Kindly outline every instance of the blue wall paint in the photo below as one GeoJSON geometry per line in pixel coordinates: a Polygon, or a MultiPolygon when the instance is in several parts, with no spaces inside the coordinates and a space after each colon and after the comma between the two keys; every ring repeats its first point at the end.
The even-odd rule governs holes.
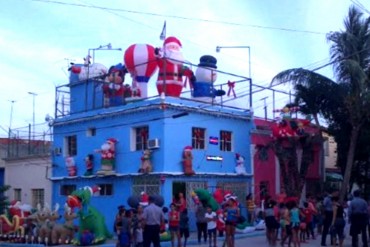
{"type": "MultiPolygon", "coordinates": [[[[191,131],[192,127],[206,128],[206,149],[193,149],[193,167],[196,171],[203,172],[221,172],[230,173],[234,172],[235,164],[235,152],[239,153],[245,157],[246,161],[250,161],[250,151],[249,153],[250,139],[249,134],[251,127],[251,123],[244,120],[226,119],[216,119],[212,116],[197,114],[189,114],[189,116],[176,119],[168,118],[163,119],[164,113],[160,110],[152,112],[144,112],[136,114],[131,114],[127,116],[117,116],[104,119],[85,122],[55,127],[54,133],[54,147],[63,147],[63,141],[66,136],[77,135],[77,154],[75,157],[75,162],[78,167],[78,175],[82,175],[85,171],[85,167],[84,158],[89,154],[94,154],[94,160],[95,170],[100,169],[100,154],[93,151],[99,149],[106,139],[113,137],[117,139],[116,150],[116,173],[132,173],[136,172],[140,166],[142,151],[137,151],[131,150],[130,143],[130,135],[132,128],[149,125],[149,139],[158,138],[160,141],[160,148],[152,151],[152,161],[154,172],[168,171],[173,172],[182,172],[182,153],[185,146],[191,145],[191,131]],[[209,136],[219,136],[220,130],[225,130],[233,133],[233,152],[220,151],[219,145],[213,145],[208,143],[209,136]],[[223,157],[223,161],[206,161],[206,155],[214,155],[223,157]],[[96,128],[96,136],[86,137],[87,129],[92,127],[96,128]],[[153,120],[153,119],[163,118],[159,120],[153,120]]],[[[54,162],[59,167],[53,170],[53,176],[66,176],[67,172],[65,168],[65,163],[63,155],[54,157],[54,162]]],[[[246,162],[247,171],[251,171],[250,163],[246,162]]]]}
{"type": "MultiPolygon", "coordinates": [[[[61,155],[53,155],[53,164],[58,165],[53,170],[53,203],[59,202],[62,206],[68,198],[60,195],[60,189],[62,185],[75,184],[77,188],[99,184],[113,183],[113,195],[93,197],[90,204],[99,209],[105,216],[108,229],[112,230],[114,217],[117,212],[117,206],[122,204],[127,206],[127,198],[132,194],[132,177],[128,176],[120,177],[102,177],[86,178],[80,177],[85,171],[84,157],[89,154],[94,154],[94,173],[100,169],[100,154],[93,151],[99,149],[106,139],[112,137],[118,140],[116,147],[116,172],[121,175],[135,174],[140,166],[142,151],[131,150],[131,132],[134,127],[149,126],[149,139],[159,138],[161,147],[152,151],[152,161],[154,172],[177,173],[182,173],[182,153],[185,146],[191,145],[191,131],[193,127],[206,128],[206,150],[193,150],[193,169],[199,173],[217,173],[234,174],[235,164],[235,152],[239,153],[245,157],[245,164],[247,172],[251,172],[250,155],[250,130],[254,127],[251,121],[245,119],[245,112],[225,108],[206,108],[211,112],[222,112],[233,113],[234,117],[223,117],[199,112],[192,102],[168,98],[170,105],[174,101],[175,105],[162,110],[158,107],[150,108],[150,103],[145,101],[117,107],[111,107],[106,109],[92,110],[88,107],[89,111],[84,111],[84,100],[82,96],[77,98],[80,93],[84,96],[84,89],[74,89],[73,97],[79,100],[72,102],[72,115],[57,119],[54,128],[54,148],[63,148],[65,136],[77,135],[77,155],[74,157],[78,172],[78,178],[62,178],[67,176],[67,171],[65,165],[65,157],[61,155]],[[208,137],[213,136],[219,137],[220,130],[232,132],[233,148],[232,152],[220,151],[219,145],[212,145],[208,143],[208,137]],[[206,160],[207,155],[223,156],[223,162],[206,160]],[[96,128],[96,136],[87,137],[86,133],[89,128],[96,128]],[[142,110],[124,114],[118,110],[141,108],[142,110]],[[173,115],[186,111],[188,115],[178,118],[172,118],[173,115]],[[104,115],[110,112],[110,116],[104,115]],[[184,105],[183,109],[180,105],[184,105]]],[[[218,181],[251,182],[251,177],[208,177],[204,176],[186,177],[172,177],[168,175],[163,185],[160,185],[160,191],[165,200],[165,207],[172,201],[172,182],[198,181],[207,182],[208,186],[215,187],[218,181]]],[[[91,105],[92,101],[86,101],[91,105]]]]}

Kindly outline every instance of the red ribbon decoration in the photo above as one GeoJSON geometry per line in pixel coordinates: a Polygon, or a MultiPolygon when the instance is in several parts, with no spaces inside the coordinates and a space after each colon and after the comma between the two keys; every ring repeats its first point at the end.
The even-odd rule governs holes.
{"type": "Polygon", "coordinates": [[[199,129],[195,129],[194,132],[195,138],[195,142],[198,144],[202,143],[201,142],[201,138],[200,140],[202,133],[203,132],[199,129]]]}
{"type": "Polygon", "coordinates": [[[183,73],[183,74],[185,77],[184,86],[183,84],[184,88],[187,88],[187,83],[189,79],[189,84],[190,88],[193,88],[193,86],[191,82],[191,78],[192,78],[194,74],[192,70],[186,67],[185,66],[183,73]]]}
{"type": "Polygon", "coordinates": [[[141,132],[141,136],[144,144],[145,143],[147,142],[148,133],[146,129],[142,129],[141,132]]]}
{"type": "Polygon", "coordinates": [[[236,98],[236,94],[234,89],[235,85],[235,82],[228,81],[227,84],[229,88],[227,95],[228,96],[230,96],[230,93],[232,93],[234,97],[235,98],[236,98]]]}
{"type": "Polygon", "coordinates": [[[227,142],[231,141],[231,134],[226,132],[222,132],[222,139],[226,142],[227,142]]]}

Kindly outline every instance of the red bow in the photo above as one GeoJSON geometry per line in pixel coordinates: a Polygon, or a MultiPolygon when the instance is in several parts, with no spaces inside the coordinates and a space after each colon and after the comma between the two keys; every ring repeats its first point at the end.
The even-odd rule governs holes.
{"type": "Polygon", "coordinates": [[[191,81],[191,77],[192,78],[194,74],[193,71],[188,68],[185,68],[184,72],[183,73],[184,76],[186,77],[184,83],[184,88],[188,87],[187,86],[187,83],[189,79],[189,85],[191,89],[193,86],[191,81]]]}
{"type": "Polygon", "coordinates": [[[235,85],[235,82],[228,81],[227,84],[229,88],[227,95],[228,96],[230,96],[231,91],[234,97],[235,98],[236,98],[236,94],[234,89],[235,85]]]}

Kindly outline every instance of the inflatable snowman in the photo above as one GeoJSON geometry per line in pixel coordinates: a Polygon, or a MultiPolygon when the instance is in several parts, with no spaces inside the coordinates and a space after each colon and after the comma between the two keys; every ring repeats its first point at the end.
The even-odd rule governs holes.
{"type": "Polygon", "coordinates": [[[217,78],[217,71],[216,73],[217,65],[216,67],[217,59],[210,55],[205,55],[200,58],[200,62],[197,69],[195,74],[196,80],[193,84],[193,90],[192,95],[194,99],[207,102],[211,102],[217,96],[222,95],[219,90],[214,90],[213,84],[217,78]]]}

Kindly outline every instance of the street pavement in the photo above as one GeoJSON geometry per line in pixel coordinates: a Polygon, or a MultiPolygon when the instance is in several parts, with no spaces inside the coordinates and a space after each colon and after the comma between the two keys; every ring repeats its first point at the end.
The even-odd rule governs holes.
{"type": "MultiPolygon", "coordinates": [[[[265,235],[265,231],[256,231],[249,233],[244,234],[238,233],[235,236],[235,247],[269,247],[265,235]]],[[[192,232],[189,237],[187,246],[195,246],[208,247],[210,243],[203,243],[199,244],[196,239],[196,232],[192,232]]],[[[318,235],[316,239],[310,239],[305,243],[301,243],[301,247],[320,247],[321,235],[318,235]]],[[[27,246],[36,247],[43,246],[41,245],[19,244],[15,244],[1,243],[0,241],[0,247],[23,247],[27,246]]],[[[108,240],[105,244],[99,245],[101,247],[115,247],[116,240],[108,240]]],[[[351,237],[346,234],[346,238],[344,243],[344,247],[351,247],[351,237]]],[[[224,238],[217,238],[217,247],[223,247],[224,238]]],[[[161,242],[161,247],[171,247],[171,242],[161,242]]],[[[330,246],[330,240],[328,235],[327,240],[327,245],[330,246]]],[[[69,245],[57,245],[60,247],[72,247],[69,245]]],[[[279,240],[275,246],[280,247],[280,241],[279,240]]],[[[360,237],[360,246],[362,246],[361,239],[360,237]]],[[[175,242],[175,246],[177,246],[177,242],[175,242]]],[[[289,246],[286,243],[285,247],[289,246]]],[[[293,243],[291,246],[293,247],[293,243]]]]}

